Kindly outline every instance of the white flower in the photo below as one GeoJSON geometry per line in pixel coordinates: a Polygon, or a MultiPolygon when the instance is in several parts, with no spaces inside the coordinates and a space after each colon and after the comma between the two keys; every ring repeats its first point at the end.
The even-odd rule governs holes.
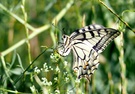
{"type": "Polygon", "coordinates": [[[43,82],[47,82],[47,79],[44,77],[40,79],[44,80],[43,81],[43,82]]]}
{"type": "Polygon", "coordinates": [[[73,94],[73,91],[70,90],[70,92],[68,89],[66,94],[73,94]]]}
{"type": "Polygon", "coordinates": [[[34,72],[38,74],[40,71],[41,70],[37,68],[39,67],[35,67],[34,70],[34,72]]]}
{"type": "Polygon", "coordinates": [[[59,79],[56,77],[53,79],[56,81],[59,79]]]}
{"type": "Polygon", "coordinates": [[[55,90],[55,94],[60,94],[60,91],[59,90],[55,90]]]}
{"type": "Polygon", "coordinates": [[[64,75],[67,75],[69,73],[65,72],[64,71],[64,75]]]}
{"type": "Polygon", "coordinates": [[[50,58],[53,59],[55,58],[53,53],[51,53],[50,58]]]}
{"type": "Polygon", "coordinates": [[[68,63],[67,61],[64,61],[64,66],[66,67],[68,63]]]}
{"type": "Polygon", "coordinates": [[[47,86],[51,86],[52,84],[52,82],[50,80],[48,83],[48,81],[45,77],[41,79],[44,81],[42,81],[43,85],[47,86]]]}
{"type": "Polygon", "coordinates": [[[36,92],[35,86],[34,85],[30,87],[31,92],[34,93],[36,92]]]}
{"type": "Polygon", "coordinates": [[[69,80],[68,76],[67,78],[66,76],[65,81],[68,82],[69,80]]]}
{"type": "Polygon", "coordinates": [[[49,68],[50,70],[54,70],[53,69],[50,65],[49,68]]]}
{"type": "Polygon", "coordinates": [[[46,62],[43,64],[43,68],[46,68],[47,67],[47,63],[46,62]]]}
{"type": "Polygon", "coordinates": [[[59,74],[60,70],[58,66],[56,68],[56,72],[58,72],[59,74]]]}
{"type": "Polygon", "coordinates": [[[46,62],[45,64],[44,62],[43,67],[45,72],[48,72],[49,70],[46,62]]]}
{"type": "Polygon", "coordinates": [[[47,85],[50,86],[52,85],[52,82],[50,80],[47,85]]]}
{"type": "Polygon", "coordinates": [[[76,78],[75,83],[80,83],[80,79],[76,78]]]}

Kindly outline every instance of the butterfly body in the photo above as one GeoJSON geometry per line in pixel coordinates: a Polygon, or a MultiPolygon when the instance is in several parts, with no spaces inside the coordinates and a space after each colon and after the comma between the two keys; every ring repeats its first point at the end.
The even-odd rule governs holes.
{"type": "Polygon", "coordinates": [[[63,35],[62,40],[63,38],[63,42],[60,46],[58,50],[58,53],[63,56],[67,56],[70,52],[71,50],[73,51],[74,59],[74,64],[73,68],[75,72],[77,72],[78,79],[79,78],[86,77],[88,80],[97,68],[98,68],[99,62],[98,57],[99,59],[99,53],[103,52],[103,51],[110,42],[120,34],[121,33],[117,30],[110,28],[106,28],[100,25],[95,24],[93,25],[86,26],[80,29],[74,31],[70,36],[66,35],[63,35]]]}

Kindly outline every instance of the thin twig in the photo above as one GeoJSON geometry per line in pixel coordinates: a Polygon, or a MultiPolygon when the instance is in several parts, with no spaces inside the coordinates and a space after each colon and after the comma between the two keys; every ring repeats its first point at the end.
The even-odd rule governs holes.
{"type": "Polygon", "coordinates": [[[32,94],[30,93],[26,93],[15,91],[3,88],[0,88],[1,93],[0,91],[0,93],[3,94],[2,92],[3,90],[4,94],[12,93],[13,94],[32,94]]]}
{"type": "MultiPolygon", "coordinates": [[[[31,63],[23,73],[15,82],[15,84],[13,81],[10,77],[8,73],[7,66],[6,68],[6,63],[4,59],[4,55],[5,56],[22,45],[29,40],[41,33],[50,28],[51,24],[48,24],[38,28],[37,29],[33,27],[27,23],[15,14],[7,9],[6,7],[1,4],[0,3],[0,8],[6,12],[11,16],[21,23],[24,24],[26,24],[26,27],[32,31],[34,31],[27,37],[29,38],[25,38],[21,40],[17,43],[4,51],[0,53],[0,55],[3,67],[4,67],[4,72],[5,70],[6,75],[9,79],[9,80],[12,84],[15,89],[15,86],[14,86],[23,75],[29,68],[40,55],[31,63]]],[[[53,23],[55,19],[56,21],[57,19],[57,22],[62,18],[71,6],[72,5],[74,0],[70,0],[65,7],[66,8],[64,8],[60,11],[58,15],[56,15],[52,21],[53,23]]]]}
{"type": "Polygon", "coordinates": [[[121,91],[120,89],[121,94],[127,94],[126,88],[127,90],[127,85],[126,72],[126,66],[124,62],[124,49],[123,48],[124,44],[123,33],[121,33],[121,34],[118,38],[117,37],[115,42],[120,54],[119,58],[119,62],[121,70],[120,69],[121,81],[121,88],[120,86],[121,91]]]}
{"type": "MultiPolygon", "coordinates": [[[[29,40],[41,33],[50,28],[51,24],[47,24],[43,26],[38,28],[37,29],[33,28],[32,29],[33,32],[29,35],[28,40],[29,40]]],[[[17,43],[9,48],[2,52],[1,52],[0,56],[4,56],[16,49],[22,45],[27,41],[27,38],[25,38],[21,40],[17,43]]],[[[57,22],[62,18],[71,6],[73,4],[73,0],[72,0],[68,3],[67,4],[64,9],[62,9],[58,15],[57,14],[55,18],[54,16],[54,19],[52,21],[53,24],[56,18],[57,22]]],[[[8,12],[9,14],[10,15],[17,19],[20,23],[24,24],[24,21],[17,16],[14,16],[15,14],[8,12]]],[[[27,27],[30,29],[30,27],[33,27],[31,26],[29,27],[28,23],[27,22],[27,27]]],[[[2,5],[0,3],[0,9],[2,5]]],[[[4,8],[1,8],[5,10],[5,6],[4,8]]],[[[8,11],[7,8],[6,11],[8,11]]]]}
{"type": "Polygon", "coordinates": [[[12,85],[14,89],[15,90],[16,90],[16,86],[14,85],[14,81],[13,81],[8,73],[9,70],[7,69],[5,61],[3,56],[1,56],[1,62],[2,62],[5,74],[9,80],[12,85]]]}
{"type": "Polygon", "coordinates": [[[127,28],[128,28],[135,33],[135,30],[134,30],[130,27],[128,23],[127,23],[118,15],[110,8],[103,2],[100,0],[98,1],[104,6],[113,14],[123,23],[125,24],[127,28]]]}
{"type": "Polygon", "coordinates": [[[120,37],[121,37],[120,41],[121,39],[119,49],[120,55],[119,60],[121,68],[121,94],[127,94],[126,88],[127,86],[126,73],[126,66],[124,62],[124,48],[123,50],[124,43],[123,34],[122,32],[120,37]]]}
{"type": "MultiPolygon", "coordinates": [[[[28,51],[27,49],[28,53],[28,57],[29,63],[30,65],[32,60],[31,59],[30,46],[30,41],[28,39],[29,35],[29,31],[27,27],[27,13],[25,9],[25,0],[22,0],[22,4],[21,7],[24,17],[25,24],[24,22],[24,24],[26,36],[27,42],[26,40],[27,47],[28,51]]],[[[31,79],[30,79],[32,83],[33,81],[32,73],[31,75],[30,73],[31,78],[30,76],[31,79]]],[[[32,66],[31,67],[32,69],[32,66]]]]}
{"type": "MultiPolygon", "coordinates": [[[[21,23],[24,24],[25,22],[25,21],[15,14],[7,9],[7,8],[0,3],[0,9],[4,10],[6,12],[11,16],[21,23]]],[[[32,32],[33,31],[36,29],[27,23],[26,25],[28,29],[29,28],[32,32]]]]}
{"type": "Polygon", "coordinates": [[[14,86],[19,80],[20,79],[21,79],[26,72],[34,63],[43,53],[45,53],[48,48],[46,48],[43,52],[38,55],[31,63],[25,70],[21,75],[22,76],[19,76],[14,82],[14,86]]]}

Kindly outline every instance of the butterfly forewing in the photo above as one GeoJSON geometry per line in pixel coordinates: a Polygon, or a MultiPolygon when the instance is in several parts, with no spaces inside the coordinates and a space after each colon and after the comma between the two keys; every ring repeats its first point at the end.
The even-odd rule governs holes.
{"type": "Polygon", "coordinates": [[[97,40],[99,41],[95,43],[97,44],[93,45],[93,49],[94,49],[99,53],[103,52],[103,51],[112,40],[113,42],[113,39],[117,37],[120,33],[119,31],[114,29],[108,28],[104,29],[102,29],[98,31],[102,34],[104,33],[101,32],[107,32],[105,33],[104,34],[104,35],[99,38],[101,39],[97,40]]]}
{"type": "Polygon", "coordinates": [[[90,37],[92,36],[93,37],[99,34],[97,32],[93,32],[93,30],[104,28],[106,28],[100,25],[95,25],[97,24],[93,25],[86,26],[80,29],[75,30],[70,36],[71,39],[76,39],[74,38],[80,36],[78,35],[83,36],[79,34],[81,34],[86,35],[86,34],[82,34],[84,33],[88,33],[87,34],[87,36],[91,36],[90,37]],[[89,32],[87,32],[87,31],[88,31],[89,32]]]}
{"type": "Polygon", "coordinates": [[[106,28],[100,25],[95,25],[97,24],[93,25],[86,26],[80,29],[74,31],[70,36],[65,38],[65,40],[69,40],[68,44],[64,42],[62,46],[67,45],[63,48],[65,49],[60,50],[61,55],[65,56],[66,55],[70,52],[70,48],[73,52],[74,56],[74,64],[73,68],[77,73],[78,78],[85,77],[89,79],[94,72],[97,68],[99,64],[98,55],[98,54],[102,52],[110,42],[120,34],[121,33],[117,30],[110,28],[106,28]],[[69,48],[69,52],[68,50],[69,48]]]}

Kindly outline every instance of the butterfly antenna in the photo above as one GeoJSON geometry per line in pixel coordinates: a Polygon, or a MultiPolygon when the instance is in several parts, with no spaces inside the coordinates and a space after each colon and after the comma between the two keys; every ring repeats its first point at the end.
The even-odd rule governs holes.
{"type": "Polygon", "coordinates": [[[64,33],[65,35],[66,30],[65,32],[65,28],[62,28],[62,30],[64,33]]]}
{"type": "MultiPolygon", "coordinates": [[[[52,23],[52,26],[56,28],[56,29],[65,33],[65,29],[63,28],[61,29],[54,25],[54,23],[52,23]]],[[[63,43],[58,42],[58,43],[63,44],[63,43]]]]}
{"type": "Polygon", "coordinates": [[[53,22],[52,25],[52,26],[56,28],[57,30],[62,31],[64,30],[62,28],[62,30],[55,25],[54,24],[53,22]]]}

